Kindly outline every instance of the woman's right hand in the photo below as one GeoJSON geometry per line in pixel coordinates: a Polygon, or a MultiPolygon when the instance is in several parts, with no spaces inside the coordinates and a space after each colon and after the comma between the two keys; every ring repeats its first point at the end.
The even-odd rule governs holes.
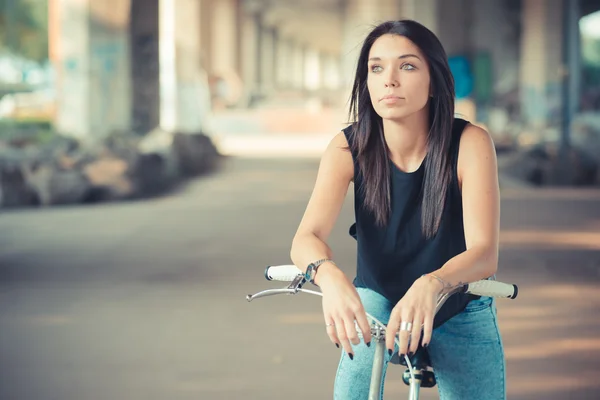
{"type": "Polygon", "coordinates": [[[326,265],[322,265],[315,277],[315,282],[320,288],[323,295],[323,307],[326,329],[331,341],[338,346],[341,344],[352,360],[353,358],[353,352],[351,344],[358,345],[360,341],[355,325],[356,320],[363,335],[364,342],[369,346],[371,341],[371,329],[363,306],[359,296],[354,286],[343,272],[335,265],[328,263],[326,265]]]}

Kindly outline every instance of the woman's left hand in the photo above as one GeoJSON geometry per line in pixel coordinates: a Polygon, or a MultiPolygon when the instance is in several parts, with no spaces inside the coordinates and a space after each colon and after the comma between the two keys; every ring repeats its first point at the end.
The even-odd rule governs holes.
{"type": "Polygon", "coordinates": [[[432,332],[435,309],[438,297],[442,290],[442,284],[434,278],[429,276],[423,276],[415,281],[405,295],[396,305],[392,310],[386,331],[386,345],[391,355],[394,348],[394,340],[397,333],[399,337],[399,353],[401,357],[406,354],[416,352],[421,338],[421,326],[423,326],[423,332],[422,343],[425,348],[430,342],[432,332]],[[410,330],[401,330],[404,326],[403,322],[409,323],[410,330]]]}

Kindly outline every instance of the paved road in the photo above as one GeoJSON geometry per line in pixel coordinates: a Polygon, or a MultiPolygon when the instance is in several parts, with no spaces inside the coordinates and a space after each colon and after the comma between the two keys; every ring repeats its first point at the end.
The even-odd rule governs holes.
{"type": "MultiPolygon", "coordinates": [[[[247,304],[245,294],[276,286],[262,279],[264,265],[288,262],[289,245],[314,181],[317,163],[310,159],[270,160],[230,159],[220,173],[194,181],[174,195],[143,202],[8,212],[0,215],[0,400],[183,399],[328,399],[339,354],[324,334],[319,299],[306,296],[263,299],[247,304]]],[[[503,191],[502,250],[499,279],[518,283],[522,291],[517,301],[500,301],[499,316],[507,353],[510,399],[594,399],[600,392],[600,290],[600,191],[530,191],[508,187],[503,191]]],[[[350,198],[332,235],[332,247],[340,264],[351,274],[356,246],[346,232],[353,218],[350,198]]],[[[389,370],[386,391],[387,398],[405,398],[400,367],[389,370]]],[[[422,398],[438,398],[433,390],[422,398]]]]}

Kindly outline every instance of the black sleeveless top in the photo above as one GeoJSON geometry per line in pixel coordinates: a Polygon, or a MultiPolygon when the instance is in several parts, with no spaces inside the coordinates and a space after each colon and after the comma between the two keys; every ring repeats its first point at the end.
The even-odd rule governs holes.
{"type": "MultiPolygon", "coordinates": [[[[458,182],[457,171],[458,151],[461,134],[468,122],[461,119],[455,119],[452,127],[451,156],[453,171],[450,187],[448,188],[444,211],[439,229],[436,235],[429,240],[424,237],[421,230],[421,188],[424,177],[425,161],[418,170],[410,173],[402,172],[390,159],[391,201],[391,215],[385,228],[377,226],[371,213],[364,209],[363,204],[364,200],[360,191],[361,179],[354,150],[352,155],[354,162],[355,223],[350,227],[350,233],[357,241],[357,274],[354,280],[354,286],[372,289],[385,297],[395,305],[420,276],[438,269],[450,259],[466,250],[463,223],[462,198],[458,182]]],[[[434,327],[438,327],[453,316],[461,312],[470,300],[479,296],[456,294],[448,299],[434,320],[434,327]]],[[[351,125],[343,130],[349,145],[353,137],[351,125]]]]}

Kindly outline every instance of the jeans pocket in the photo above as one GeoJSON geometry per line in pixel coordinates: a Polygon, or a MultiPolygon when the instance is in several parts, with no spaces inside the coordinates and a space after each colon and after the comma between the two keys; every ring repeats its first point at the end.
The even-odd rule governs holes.
{"type": "Polygon", "coordinates": [[[471,300],[467,305],[464,310],[465,313],[471,313],[480,312],[487,309],[491,307],[493,301],[492,297],[483,296],[478,299],[471,300]]]}

